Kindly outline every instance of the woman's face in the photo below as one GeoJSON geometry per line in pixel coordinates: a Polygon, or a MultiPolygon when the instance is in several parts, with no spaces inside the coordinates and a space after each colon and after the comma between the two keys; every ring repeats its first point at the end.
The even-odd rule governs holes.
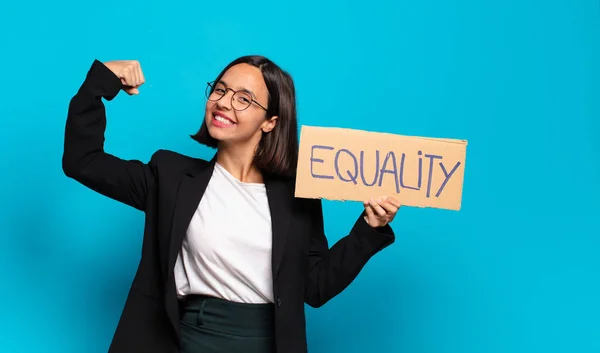
{"type": "Polygon", "coordinates": [[[266,110],[262,108],[268,108],[268,91],[260,69],[247,64],[238,64],[227,70],[219,82],[215,82],[213,92],[206,105],[205,116],[207,128],[210,135],[221,143],[232,144],[247,144],[252,147],[256,146],[262,136],[262,132],[270,132],[275,125],[276,117],[266,120],[266,110]]]}

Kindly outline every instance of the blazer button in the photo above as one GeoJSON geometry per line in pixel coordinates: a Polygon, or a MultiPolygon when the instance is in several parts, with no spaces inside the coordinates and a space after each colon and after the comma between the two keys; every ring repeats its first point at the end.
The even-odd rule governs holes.
{"type": "Polygon", "coordinates": [[[280,299],[279,296],[276,300],[276,303],[277,307],[281,307],[282,303],[281,297],[280,299]]]}

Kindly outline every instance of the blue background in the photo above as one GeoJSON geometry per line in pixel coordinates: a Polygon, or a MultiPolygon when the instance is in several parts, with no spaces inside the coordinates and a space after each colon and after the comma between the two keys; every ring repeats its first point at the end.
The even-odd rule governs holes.
{"type": "MultiPolygon", "coordinates": [[[[212,153],[187,137],[199,127],[203,111],[205,83],[233,58],[250,53],[267,55],[293,74],[297,85],[300,123],[309,125],[338,126],[411,135],[468,139],[468,147],[462,211],[403,208],[394,223],[398,242],[375,257],[347,290],[321,309],[307,308],[310,352],[490,353],[495,352],[600,352],[600,186],[600,6],[597,0],[332,1],[322,4],[313,0],[281,3],[274,1],[109,1],[86,3],[80,1],[4,3],[0,7],[1,64],[0,109],[1,120],[0,229],[0,352],[106,352],[139,259],[144,215],[88,190],[63,176],[61,166],[63,131],[69,99],[76,92],[93,60],[140,59],[147,81],[139,97],[122,94],[108,105],[107,151],[122,157],[146,160],[158,147],[209,158],[212,153]]],[[[346,233],[362,207],[360,203],[325,201],[326,228],[331,244],[346,233]]]]}

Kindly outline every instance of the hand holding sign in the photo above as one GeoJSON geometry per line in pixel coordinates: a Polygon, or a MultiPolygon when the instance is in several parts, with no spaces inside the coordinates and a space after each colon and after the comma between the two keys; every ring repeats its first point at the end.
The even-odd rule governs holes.
{"type": "Polygon", "coordinates": [[[365,212],[366,214],[364,218],[367,223],[372,227],[382,227],[393,221],[396,214],[401,205],[399,201],[392,197],[381,197],[383,198],[373,199],[364,202],[365,212]]]}

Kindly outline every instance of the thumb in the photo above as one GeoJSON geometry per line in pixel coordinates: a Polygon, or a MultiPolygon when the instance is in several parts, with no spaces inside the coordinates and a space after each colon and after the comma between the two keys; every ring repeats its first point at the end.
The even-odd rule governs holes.
{"type": "Polygon", "coordinates": [[[139,89],[134,87],[129,87],[124,89],[126,93],[128,93],[130,95],[138,95],[139,93],[139,89]]]}
{"type": "Polygon", "coordinates": [[[364,202],[365,214],[365,220],[370,226],[371,224],[370,220],[372,220],[376,217],[375,216],[373,209],[368,202],[364,202]]]}

